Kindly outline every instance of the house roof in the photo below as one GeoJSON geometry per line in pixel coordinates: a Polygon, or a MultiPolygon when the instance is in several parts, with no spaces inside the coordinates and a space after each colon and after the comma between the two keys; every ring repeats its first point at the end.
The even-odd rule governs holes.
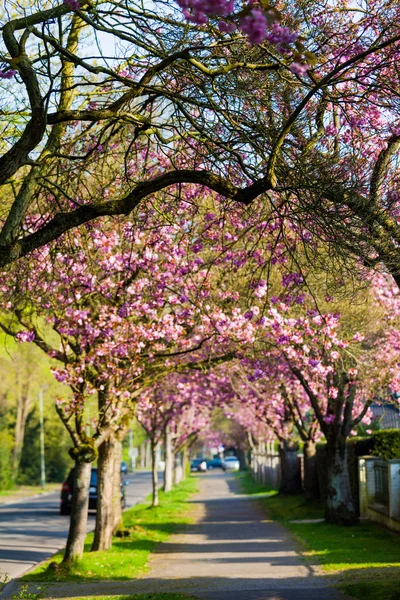
{"type": "Polygon", "coordinates": [[[399,407],[389,402],[383,402],[379,403],[373,403],[370,407],[374,417],[379,423],[381,429],[400,429],[400,412],[399,407]]]}

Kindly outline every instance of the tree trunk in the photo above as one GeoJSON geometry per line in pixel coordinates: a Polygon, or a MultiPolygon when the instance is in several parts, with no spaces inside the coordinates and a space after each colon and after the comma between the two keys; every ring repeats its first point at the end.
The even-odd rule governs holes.
{"type": "Polygon", "coordinates": [[[159,504],[158,489],[158,475],[157,452],[157,444],[152,440],[151,446],[152,464],[152,506],[156,508],[159,504]]]}
{"type": "Polygon", "coordinates": [[[305,495],[307,500],[314,500],[319,499],[320,495],[319,490],[319,485],[317,463],[316,444],[311,439],[305,442],[303,451],[304,459],[304,487],[305,495]]]}
{"type": "Polygon", "coordinates": [[[145,442],[145,468],[148,469],[150,468],[151,463],[152,459],[151,454],[151,441],[147,440],[145,442]]]}
{"type": "Polygon", "coordinates": [[[114,521],[113,516],[114,468],[115,440],[114,436],[111,436],[100,444],[98,458],[97,485],[97,507],[95,531],[93,544],[91,550],[95,551],[108,549],[112,544],[112,537],[114,521]]]}
{"type": "Polygon", "coordinates": [[[186,479],[188,474],[189,454],[189,450],[187,446],[186,445],[183,449],[182,458],[182,475],[183,479],[186,479]]]}
{"type": "Polygon", "coordinates": [[[165,432],[165,463],[164,480],[163,491],[167,492],[171,491],[173,483],[173,463],[172,440],[172,435],[168,426],[165,432]]]}
{"type": "Polygon", "coordinates": [[[122,525],[122,514],[121,491],[121,472],[122,450],[122,442],[118,437],[115,441],[114,458],[114,465],[113,488],[113,532],[117,529],[122,525]]]}
{"type": "Polygon", "coordinates": [[[285,441],[280,443],[279,447],[280,463],[281,470],[280,493],[285,493],[290,494],[298,492],[302,490],[301,481],[301,474],[299,462],[297,454],[298,448],[297,444],[289,441],[285,441]]]}
{"type": "Polygon", "coordinates": [[[180,453],[174,454],[173,460],[174,466],[173,475],[173,479],[174,485],[178,485],[182,480],[183,479],[182,472],[182,466],[181,453],[179,452],[180,453]]]}
{"type": "Polygon", "coordinates": [[[347,457],[347,447],[345,438],[341,436],[337,439],[333,438],[327,440],[327,457],[328,461],[327,474],[328,481],[326,502],[325,509],[325,519],[328,523],[332,523],[342,525],[351,525],[358,522],[358,517],[351,494],[347,457]]]}
{"type": "Polygon", "coordinates": [[[65,553],[63,559],[63,564],[69,564],[82,559],[87,530],[88,502],[92,463],[82,462],[75,462],[74,477],[74,483],[71,512],[70,524],[65,553]]]}

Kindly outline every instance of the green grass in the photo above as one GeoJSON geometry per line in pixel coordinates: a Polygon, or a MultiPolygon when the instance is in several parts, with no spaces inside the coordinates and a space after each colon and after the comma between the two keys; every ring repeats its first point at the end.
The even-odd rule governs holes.
{"type": "MultiPolygon", "coordinates": [[[[293,520],[316,519],[323,518],[323,508],[321,503],[310,503],[305,500],[303,495],[288,496],[269,491],[268,495],[259,498],[270,518],[282,522],[304,546],[304,556],[316,559],[328,573],[341,575],[341,588],[350,595],[363,600],[400,600],[400,536],[378,524],[368,521],[361,521],[358,525],[346,527],[337,526],[325,523],[292,523],[293,520]]],[[[247,493],[261,493],[262,486],[253,482],[250,473],[238,473],[242,489],[247,493]]]]}
{"type": "Polygon", "coordinates": [[[248,472],[238,471],[234,473],[235,478],[239,480],[241,489],[245,494],[250,495],[257,495],[276,494],[277,492],[272,487],[270,488],[258,483],[248,472]]]}
{"type": "Polygon", "coordinates": [[[44,582],[65,581],[112,580],[126,580],[134,578],[146,571],[149,554],[154,551],[156,546],[167,539],[169,535],[191,522],[190,507],[186,501],[197,489],[197,477],[190,477],[167,494],[160,491],[160,506],[152,509],[150,501],[135,506],[123,513],[124,527],[129,530],[129,536],[121,538],[114,537],[112,548],[106,551],[90,552],[93,537],[93,533],[88,534],[85,546],[85,552],[81,561],[66,571],[61,568],[48,567],[50,563],[60,563],[62,559],[62,553],[57,554],[50,559],[46,563],[24,577],[23,581],[40,581],[44,582]]]}
{"type": "Polygon", "coordinates": [[[367,600],[400,600],[400,577],[398,572],[384,570],[382,573],[371,573],[369,580],[367,577],[362,581],[358,581],[355,583],[345,583],[339,586],[341,589],[350,596],[358,599],[367,600]]]}

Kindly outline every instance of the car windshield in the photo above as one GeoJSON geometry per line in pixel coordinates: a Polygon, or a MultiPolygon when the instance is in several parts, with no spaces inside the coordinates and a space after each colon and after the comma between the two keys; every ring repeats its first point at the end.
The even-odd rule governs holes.
{"type": "Polygon", "coordinates": [[[227,461],[236,461],[238,460],[237,457],[228,457],[224,460],[227,461]]]}

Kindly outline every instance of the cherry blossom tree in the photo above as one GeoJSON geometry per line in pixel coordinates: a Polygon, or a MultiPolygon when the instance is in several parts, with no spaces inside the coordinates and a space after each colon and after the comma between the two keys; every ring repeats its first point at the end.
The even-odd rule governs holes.
{"type": "Polygon", "coordinates": [[[290,317],[274,307],[266,321],[265,326],[278,355],[287,362],[288,367],[304,388],[321,430],[327,441],[328,467],[328,484],[325,515],[328,522],[347,524],[357,521],[357,513],[351,497],[347,461],[347,450],[346,441],[360,422],[369,418],[369,407],[373,400],[377,387],[379,366],[374,363],[367,347],[362,347],[363,335],[357,332],[350,338],[340,336],[340,320],[338,315],[328,314],[315,314],[311,312],[308,316],[290,317]]]}
{"type": "MultiPolygon", "coordinates": [[[[2,321],[2,328],[22,342],[33,342],[61,365],[52,369],[57,380],[70,386],[74,394],[73,402],[58,401],[58,411],[74,443],[73,455],[76,462],[77,493],[71,520],[71,541],[68,545],[64,561],[69,562],[82,552],[86,518],[86,506],[91,462],[99,455],[99,504],[93,550],[109,547],[115,521],[112,514],[113,493],[118,495],[119,469],[115,470],[115,453],[118,449],[136,399],[146,387],[179,368],[192,369],[203,363],[213,364],[233,352],[238,343],[253,340],[254,326],[240,308],[230,305],[238,292],[229,290],[231,275],[224,265],[236,264],[236,269],[246,262],[246,255],[259,262],[260,251],[250,253],[242,243],[235,251],[233,244],[237,237],[220,227],[222,221],[247,233],[253,229],[233,212],[228,217],[208,212],[213,199],[206,200],[200,212],[198,204],[188,202],[197,195],[188,189],[179,214],[179,224],[172,224],[162,216],[170,200],[154,200],[148,212],[138,215],[141,231],[130,221],[103,224],[103,232],[90,227],[79,230],[73,240],[61,239],[55,248],[46,247],[34,253],[33,268],[27,273],[20,262],[13,269],[14,286],[2,286],[4,307],[12,316],[2,321]],[[86,432],[89,411],[94,411],[91,436],[86,432]],[[97,394],[97,408],[90,399],[97,394]],[[49,336],[48,328],[52,329],[55,342],[49,336]],[[113,487],[107,484],[114,478],[117,482],[113,487]]],[[[261,237],[256,227],[253,235],[261,237]]]]}
{"type": "MultiPolygon", "coordinates": [[[[187,271],[186,253],[183,247],[171,245],[171,234],[176,242],[176,232],[167,230],[132,239],[132,225],[125,223],[118,234],[114,229],[101,233],[94,230],[81,233],[71,254],[71,247],[61,247],[54,255],[45,249],[36,256],[35,271],[26,279],[20,271],[7,307],[12,308],[24,330],[16,334],[18,341],[32,341],[53,358],[62,363],[62,367],[53,369],[56,378],[70,386],[74,393],[74,402],[58,402],[58,411],[74,442],[77,481],[83,480],[82,493],[86,500],[90,476],[90,462],[95,459],[99,447],[99,507],[97,515],[94,549],[106,547],[111,543],[113,486],[108,485],[113,478],[116,435],[132,413],[134,397],[145,387],[176,365],[167,365],[170,347],[172,353],[183,354],[203,343],[203,331],[194,332],[196,309],[189,306],[185,309],[167,282],[174,281],[181,294],[189,293],[193,280],[185,284],[178,270],[187,271]],[[60,349],[47,342],[34,315],[44,317],[60,340],[60,349]],[[91,394],[98,394],[97,415],[93,420],[94,434],[89,440],[86,431],[87,413],[92,405],[91,394]],[[148,302],[143,302],[142,291],[145,286],[148,290],[148,302]],[[175,270],[171,269],[174,252],[176,257],[175,270]],[[185,327],[194,334],[185,337],[185,327]],[[75,263],[77,252],[80,263],[75,263]],[[84,470],[86,477],[79,470],[84,470]]],[[[71,519],[72,539],[82,538],[86,517],[84,508],[71,519]]],[[[77,553],[68,545],[65,560],[70,561],[77,553]]],[[[3,324],[4,328],[11,333],[10,326],[3,324]]],[[[119,468],[114,475],[119,477],[119,468]]]]}
{"type": "Polygon", "coordinates": [[[299,483],[297,457],[298,444],[295,433],[304,445],[304,489],[308,500],[318,497],[318,485],[316,455],[316,442],[322,435],[305,390],[301,384],[291,371],[287,362],[272,352],[263,359],[244,359],[232,369],[231,380],[240,404],[240,409],[236,418],[243,419],[243,414],[263,424],[280,444],[281,477],[280,492],[291,493],[298,491],[299,483]]]}
{"type": "Polygon", "coordinates": [[[175,373],[168,376],[158,385],[147,390],[141,395],[136,408],[136,417],[146,432],[151,442],[152,456],[153,506],[158,506],[158,486],[157,443],[164,442],[165,461],[164,482],[164,491],[171,491],[173,483],[173,474],[176,457],[182,450],[193,443],[200,432],[204,433],[209,428],[212,412],[222,396],[220,383],[217,379],[212,386],[210,376],[203,372],[183,373],[179,374],[175,373]]]}
{"type": "Polygon", "coordinates": [[[44,1],[17,10],[17,14],[2,13],[1,75],[3,88],[3,143],[0,161],[0,181],[8,204],[3,207],[3,226],[0,238],[0,263],[4,265],[53,240],[76,226],[107,216],[126,215],[153,193],[187,183],[212,189],[228,199],[248,205],[261,195],[266,215],[293,220],[309,236],[321,238],[336,251],[327,253],[345,268],[348,255],[360,257],[368,266],[383,262],[398,282],[398,247],[398,94],[396,86],[399,45],[398,3],[393,0],[366,1],[362,7],[322,0],[303,3],[288,2],[281,14],[266,2],[249,4],[180,0],[179,4],[157,2],[148,7],[105,2],[89,3],[70,0],[48,8],[44,1]],[[131,160],[140,167],[121,187],[110,186],[116,171],[128,172],[131,160]],[[166,156],[160,168],[155,168],[151,152],[156,147],[166,156]],[[101,37],[110,42],[101,50],[94,41],[101,37]],[[82,200],[82,188],[91,191],[82,200]],[[141,150],[131,148],[138,141],[141,150]]]}

